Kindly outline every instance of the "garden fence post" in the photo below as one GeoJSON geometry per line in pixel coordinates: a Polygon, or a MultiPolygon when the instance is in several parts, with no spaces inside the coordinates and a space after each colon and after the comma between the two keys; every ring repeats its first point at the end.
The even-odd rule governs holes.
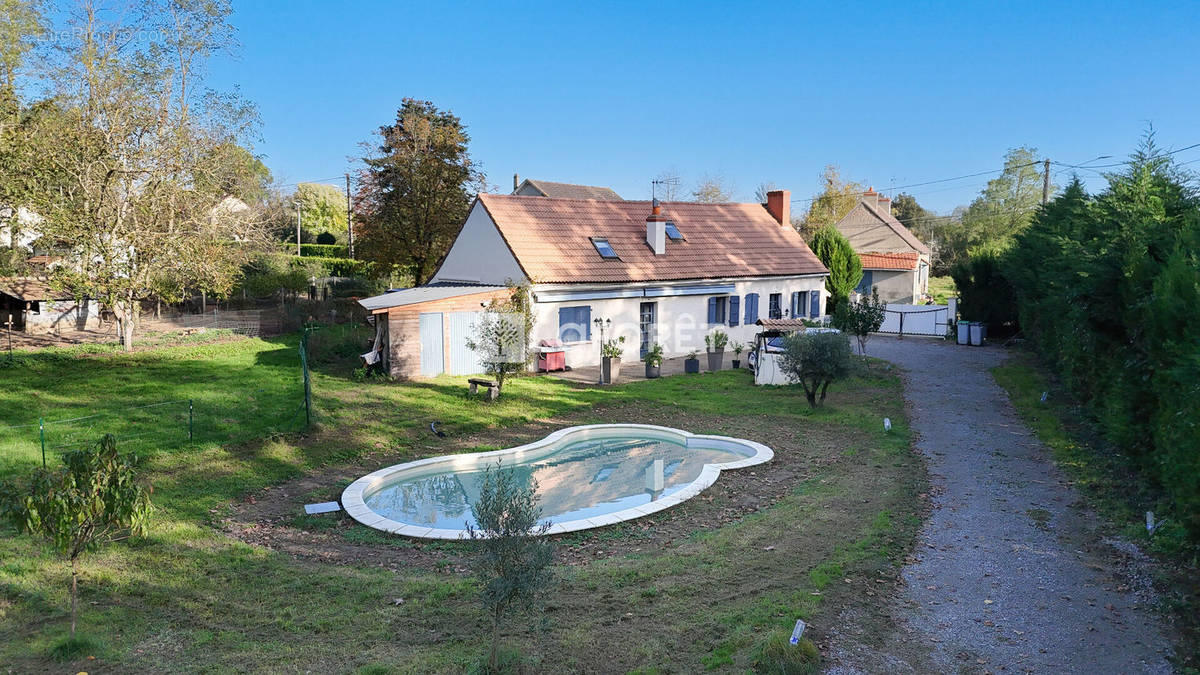
{"type": "Polygon", "coordinates": [[[43,464],[43,468],[46,468],[45,446],[44,418],[39,418],[39,430],[41,446],[41,451],[43,464]]]}

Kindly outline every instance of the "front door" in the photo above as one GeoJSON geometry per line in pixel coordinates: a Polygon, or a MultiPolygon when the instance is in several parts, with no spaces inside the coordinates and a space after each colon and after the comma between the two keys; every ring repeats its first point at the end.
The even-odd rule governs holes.
{"type": "Polygon", "coordinates": [[[652,302],[648,302],[640,304],[640,357],[644,357],[656,340],[656,303],[652,302]]]}

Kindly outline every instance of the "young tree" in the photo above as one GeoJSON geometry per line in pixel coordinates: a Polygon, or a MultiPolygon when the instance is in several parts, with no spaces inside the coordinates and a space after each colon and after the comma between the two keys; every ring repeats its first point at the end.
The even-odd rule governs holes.
{"type": "Polygon", "coordinates": [[[362,225],[356,229],[363,256],[388,270],[398,266],[409,269],[418,285],[426,283],[449,250],[465,219],[475,194],[483,188],[486,180],[468,153],[469,137],[460,119],[448,111],[441,111],[430,102],[405,98],[393,123],[379,128],[380,144],[375,154],[362,158],[367,168],[361,175],[355,217],[362,225]]]}
{"type": "Polygon", "coordinates": [[[0,485],[0,514],[20,531],[49,539],[54,549],[70,562],[71,638],[75,637],[77,617],[78,561],[83,554],[104,544],[144,534],[151,512],[150,489],[137,483],[137,456],[118,454],[115,438],[109,433],[95,447],[64,454],[64,468],[55,471],[37,468],[28,484],[9,482],[0,485]]]}
{"type": "Polygon", "coordinates": [[[475,334],[467,340],[467,347],[480,356],[486,372],[496,378],[498,393],[503,391],[504,382],[510,373],[526,372],[535,353],[528,348],[533,326],[529,285],[511,283],[509,287],[510,295],[508,299],[491,303],[480,314],[480,319],[472,327],[475,334]]]}
{"type": "Polygon", "coordinates": [[[789,377],[802,385],[808,402],[814,408],[824,402],[829,384],[833,381],[845,377],[851,371],[851,350],[848,339],[844,334],[830,332],[814,333],[793,333],[786,339],[780,367],[789,377]]]}
{"type": "Polygon", "coordinates": [[[254,218],[214,218],[215,208],[226,195],[212,191],[225,167],[219,148],[248,134],[257,119],[252,108],[235,97],[200,90],[205,62],[214,54],[228,49],[232,42],[228,3],[221,0],[145,0],[137,12],[114,11],[93,0],[80,0],[60,43],[61,58],[50,81],[63,109],[27,139],[34,154],[15,170],[29,181],[44,181],[52,187],[30,193],[30,208],[44,219],[39,225],[49,239],[67,243],[53,277],[56,284],[94,298],[117,315],[123,346],[131,350],[139,302],[154,295],[155,279],[170,275],[185,283],[211,284],[209,279],[192,277],[200,269],[235,276],[261,234],[254,218]],[[211,266],[211,256],[229,256],[223,265],[211,266]]]}
{"type": "Polygon", "coordinates": [[[827,165],[822,176],[822,190],[813,201],[801,221],[801,233],[809,236],[826,226],[833,226],[846,215],[858,204],[865,189],[861,184],[843,179],[837,165],[827,165]]]}
{"type": "Polygon", "coordinates": [[[476,525],[467,524],[468,535],[479,544],[474,561],[475,573],[482,584],[481,601],[492,619],[492,642],[489,657],[489,672],[497,672],[501,624],[506,614],[514,610],[532,608],[552,581],[550,566],[553,559],[553,544],[542,536],[549,530],[550,522],[539,523],[541,512],[536,493],[538,484],[531,478],[528,485],[522,485],[511,470],[506,470],[499,464],[485,470],[478,498],[471,508],[476,525]]]}
{"type": "Polygon", "coordinates": [[[863,276],[861,260],[844,235],[832,226],[824,226],[814,234],[809,245],[813,252],[831,272],[826,281],[826,288],[831,293],[829,312],[834,312],[841,303],[848,299],[850,293],[857,287],[863,276]]]}
{"type": "Polygon", "coordinates": [[[843,302],[838,305],[833,318],[833,325],[841,331],[854,335],[857,339],[861,355],[866,356],[866,344],[871,333],[878,331],[884,321],[888,304],[879,299],[877,288],[873,287],[871,297],[861,297],[859,302],[843,302]]]}

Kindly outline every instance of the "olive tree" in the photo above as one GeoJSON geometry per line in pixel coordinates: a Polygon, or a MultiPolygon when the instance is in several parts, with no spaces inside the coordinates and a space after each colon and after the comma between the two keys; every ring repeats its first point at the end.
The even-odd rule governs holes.
{"type": "Polygon", "coordinates": [[[67,453],[63,457],[65,466],[59,470],[36,469],[28,483],[6,482],[0,486],[0,514],[20,531],[49,539],[56,552],[67,560],[71,567],[70,597],[71,601],[71,638],[76,637],[78,562],[83,554],[104,544],[144,534],[151,512],[150,489],[136,482],[137,455],[118,453],[115,438],[109,434],[104,436],[96,446],[67,453]]]}
{"type": "Polygon", "coordinates": [[[879,330],[884,321],[887,309],[887,303],[881,300],[878,295],[877,288],[873,287],[871,297],[864,296],[857,302],[845,302],[839,305],[835,312],[833,319],[833,325],[837,328],[856,337],[859,347],[859,354],[866,355],[866,345],[870,334],[879,330]]]}
{"type": "Polygon", "coordinates": [[[505,615],[514,610],[532,608],[553,580],[550,565],[553,559],[553,544],[543,537],[550,527],[550,522],[539,523],[541,512],[536,493],[537,483],[531,477],[527,485],[516,477],[511,469],[506,470],[499,463],[494,467],[488,467],[483,476],[479,496],[471,508],[476,525],[467,523],[468,534],[478,545],[474,561],[475,572],[482,585],[481,602],[492,619],[492,641],[489,657],[489,672],[497,672],[500,630],[505,615]]]}
{"type": "Polygon", "coordinates": [[[781,369],[794,380],[801,384],[811,407],[815,407],[824,402],[829,384],[848,375],[851,370],[851,351],[848,338],[840,333],[827,332],[813,333],[802,332],[790,335],[785,341],[785,349],[781,361],[781,369]]]}

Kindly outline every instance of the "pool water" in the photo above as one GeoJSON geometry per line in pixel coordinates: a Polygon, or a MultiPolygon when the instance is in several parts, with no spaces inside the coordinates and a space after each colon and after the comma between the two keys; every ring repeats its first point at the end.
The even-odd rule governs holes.
{"type": "Polygon", "coordinates": [[[693,447],[673,439],[624,436],[581,440],[523,456],[494,457],[491,452],[466,466],[430,466],[430,470],[401,476],[364,495],[363,501],[370,510],[392,521],[408,525],[446,530],[459,530],[476,525],[470,507],[478,497],[486,467],[494,467],[498,459],[526,485],[535,480],[543,520],[558,523],[590,519],[653,503],[675,494],[697,480],[706,465],[733,462],[756,455],[753,449],[732,445],[720,448],[693,447]]]}

